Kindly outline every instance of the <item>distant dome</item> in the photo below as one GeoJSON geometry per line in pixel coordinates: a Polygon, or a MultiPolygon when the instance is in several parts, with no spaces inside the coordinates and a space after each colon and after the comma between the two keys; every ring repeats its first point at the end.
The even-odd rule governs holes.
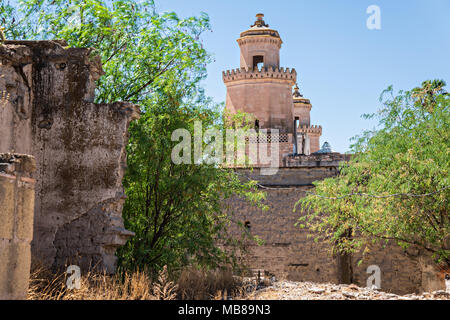
{"type": "Polygon", "coordinates": [[[324,144],[323,144],[321,149],[314,153],[332,153],[336,152],[332,150],[331,146],[328,142],[324,142],[324,144]]]}

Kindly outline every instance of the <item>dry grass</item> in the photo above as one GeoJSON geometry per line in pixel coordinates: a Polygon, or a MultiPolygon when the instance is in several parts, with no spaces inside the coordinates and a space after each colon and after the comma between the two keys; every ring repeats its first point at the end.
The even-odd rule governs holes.
{"type": "Polygon", "coordinates": [[[191,267],[183,270],[177,282],[171,281],[166,266],[160,273],[157,281],[152,282],[147,272],[125,273],[121,275],[111,275],[89,272],[81,276],[80,289],[68,289],[66,284],[68,275],[64,273],[55,274],[42,267],[36,267],[31,275],[27,299],[32,300],[169,300],[178,299],[199,300],[218,299],[222,300],[230,298],[237,299],[243,299],[249,291],[240,278],[235,277],[230,270],[205,271],[191,267]]]}
{"type": "Polygon", "coordinates": [[[152,283],[147,273],[143,272],[125,273],[122,275],[109,275],[90,272],[82,276],[80,289],[68,289],[66,283],[68,275],[66,273],[54,274],[43,268],[37,268],[31,275],[27,299],[32,300],[158,300],[175,299],[173,292],[174,288],[173,283],[167,280],[167,276],[163,274],[165,270],[160,274],[159,281],[166,281],[165,283],[156,282],[152,283]]]}
{"type": "Polygon", "coordinates": [[[173,282],[169,280],[166,266],[164,266],[163,270],[159,274],[158,281],[153,284],[153,290],[155,297],[159,300],[173,300],[175,299],[177,295],[176,290],[178,289],[178,285],[174,284],[173,282]]]}
{"type": "Polygon", "coordinates": [[[190,267],[183,270],[178,280],[178,298],[185,300],[207,300],[211,299],[220,300],[225,300],[231,298],[236,299],[240,299],[244,297],[248,291],[241,278],[234,276],[231,270],[227,269],[223,270],[212,270],[208,271],[199,269],[192,267],[190,267]]]}

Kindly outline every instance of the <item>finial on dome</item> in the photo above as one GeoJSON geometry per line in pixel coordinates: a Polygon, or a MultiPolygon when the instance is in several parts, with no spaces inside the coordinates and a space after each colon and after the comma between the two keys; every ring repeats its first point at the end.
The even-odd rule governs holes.
{"type": "Polygon", "coordinates": [[[303,96],[299,91],[298,83],[297,82],[295,88],[294,86],[294,91],[293,96],[296,97],[303,97],[303,96]]]}
{"type": "Polygon", "coordinates": [[[253,27],[269,27],[269,25],[265,23],[266,22],[262,19],[264,18],[264,14],[263,13],[259,13],[255,15],[257,19],[253,25],[250,26],[253,27]]]}

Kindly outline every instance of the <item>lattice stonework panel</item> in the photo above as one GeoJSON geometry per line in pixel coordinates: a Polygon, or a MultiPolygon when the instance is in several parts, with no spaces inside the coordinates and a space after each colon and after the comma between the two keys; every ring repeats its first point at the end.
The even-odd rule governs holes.
{"type": "Polygon", "coordinates": [[[245,141],[253,144],[254,143],[285,143],[289,142],[289,138],[288,134],[261,134],[259,135],[252,135],[248,137],[245,138],[245,141]]]}

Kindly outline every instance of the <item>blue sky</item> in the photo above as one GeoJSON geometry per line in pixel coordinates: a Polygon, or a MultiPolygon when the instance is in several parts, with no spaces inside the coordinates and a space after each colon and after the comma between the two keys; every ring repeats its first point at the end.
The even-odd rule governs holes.
{"type": "Polygon", "coordinates": [[[214,55],[216,61],[208,67],[208,77],[205,83],[206,93],[218,102],[225,101],[226,89],[222,81],[222,71],[239,67],[239,48],[236,42],[240,32],[246,30],[254,22],[256,13],[261,12],[265,14],[265,21],[273,28],[278,30],[283,41],[280,60],[281,67],[296,68],[301,92],[312,102],[311,123],[323,126],[322,143],[328,140],[336,151],[344,152],[349,150],[349,139],[364,130],[373,128],[376,123],[361,119],[361,114],[375,112],[380,106],[378,98],[382,90],[392,84],[395,89],[409,90],[425,80],[438,78],[450,83],[450,0],[370,0],[340,0],[294,0],[229,0],[225,1],[209,0],[156,0],[158,11],[175,11],[181,18],[205,12],[210,16],[213,32],[204,34],[203,41],[206,49],[214,55]],[[381,10],[381,30],[369,30],[366,26],[368,5],[378,5],[381,10]]]}

